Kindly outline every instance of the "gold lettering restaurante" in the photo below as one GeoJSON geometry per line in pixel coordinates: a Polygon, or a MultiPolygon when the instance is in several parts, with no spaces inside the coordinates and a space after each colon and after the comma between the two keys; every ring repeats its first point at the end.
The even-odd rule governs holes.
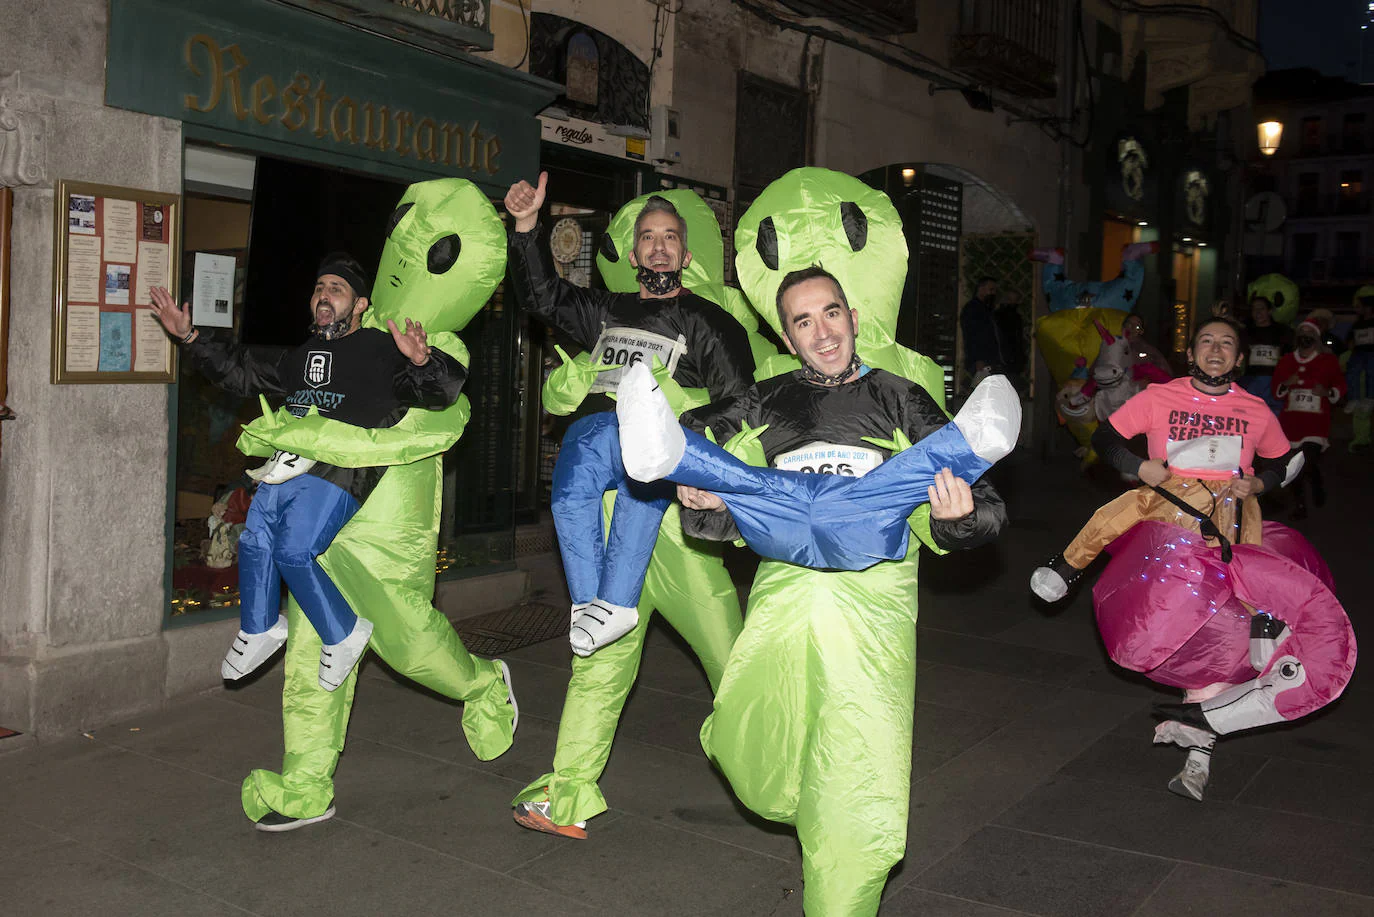
{"type": "Polygon", "coordinates": [[[211,36],[202,33],[189,37],[184,47],[184,59],[191,75],[209,78],[204,94],[186,93],[183,98],[185,109],[209,114],[226,101],[235,118],[241,122],[251,118],[265,127],[275,120],[292,133],[309,126],[315,137],[339,144],[361,145],[379,152],[393,151],[397,156],[496,175],[502,148],[499,136],[484,132],[476,120],[466,127],[423,116],[417,120],[414,112],[368,101],[359,102],[347,95],[334,96],[326,91],[324,78],[316,83],[310,75],[298,71],[282,89],[270,75],[263,74],[253,81],[245,94],[243,83],[249,62],[236,43],[221,47],[211,36]]]}

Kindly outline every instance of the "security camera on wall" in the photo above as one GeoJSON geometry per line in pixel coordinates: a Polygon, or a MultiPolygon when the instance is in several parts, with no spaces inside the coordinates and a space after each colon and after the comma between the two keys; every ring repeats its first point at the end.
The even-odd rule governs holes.
{"type": "Polygon", "coordinates": [[[652,110],[651,116],[650,159],[657,162],[668,163],[677,163],[681,162],[680,142],[680,114],[676,109],[663,105],[655,105],[652,110]]]}

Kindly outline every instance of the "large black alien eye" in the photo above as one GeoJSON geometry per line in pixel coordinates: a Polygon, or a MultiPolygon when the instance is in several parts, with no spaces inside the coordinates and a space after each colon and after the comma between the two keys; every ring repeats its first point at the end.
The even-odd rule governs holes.
{"type": "Polygon", "coordinates": [[[386,232],[386,234],[389,238],[398,225],[401,220],[410,210],[414,206],[414,202],[405,202],[398,206],[389,217],[386,232]]]}
{"type": "Polygon", "coordinates": [[[461,250],[461,240],[457,234],[449,234],[437,240],[430,246],[427,257],[427,268],[431,274],[442,274],[449,270],[456,261],[461,250]]]}
{"type": "Polygon", "coordinates": [[[852,251],[860,251],[866,246],[868,223],[866,216],[857,204],[850,202],[842,202],[840,206],[842,224],[851,247],[852,251]]]}
{"type": "Polygon", "coordinates": [[[777,271],[779,263],[777,236],[772,216],[763,219],[759,225],[756,237],[756,250],[766,266],[771,270],[777,271]]]}
{"type": "Polygon", "coordinates": [[[599,249],[602,256],[608,261],[612,263],[617,263],[620,257],[614,241],[609,232],[604,232],[600,241],[599,249]]]}

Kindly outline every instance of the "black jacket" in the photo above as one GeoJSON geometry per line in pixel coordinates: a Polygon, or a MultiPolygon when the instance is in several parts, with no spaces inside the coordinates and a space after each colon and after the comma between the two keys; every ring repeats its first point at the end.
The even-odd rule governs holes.
{"type": "MultiPolygon", "coordinates": [[[[218,387],[236,395],[273,394],[286,396],[285,406],[295,416],[304,416],[313,405],[325,417],[368,429],[393,426],[410,407],[443,409],[456,402],[468,372],[451,356],[435,348],[428,363],[417,367],[399,351],[388,333],[374,329],[362,329],[328,342],[315,337],[296,348],[250,346],[214,340],[202,330],[196,340],[182,348],[200,372],[218,387]]],[[[319,462],[308,472],[342,487],[362,503],[380,479],[385,468],[342,468],[319,462]]]]}
{"type": "MultiPolygon", "coordinates": [[[[754,364],[746,330],[721,307],[684,289],[678,296],[664,299],[642,299],[635,293],[616,293],[581,288],[559,277],[537,228],[527,233],[510,233],[508,266],[512,288],[521,309],[565,333],[588,352],[594,347],[604,327],[624,327],[656,333],[672,339],[683,335],[687,346],[677,365],[673,379],[686,388],[705,388],[713,401],[744,390],[752,384],[754,364]]],[[[614,409],[609,399],[597,399],[595,410],[614,409]]]]}
{"type": "MultiPolygon", "coordinates": [[[[700,433],[709,426],[718,442],[724,443],[746,423],[752,428],[768,425],[759,441],[770,464],[779,455],[817,441],[841,445],[874,447],[862,437],[890,440],[898,428],[914,443],[944,426],[950,421],[923,387],[883,370],[871,369],[857,380],[833,387],[804,381],[799,370],[761,382],[737,396],[683,414],[682,423],[700,433]]],[[[971,548],[994,539],[1007,522],[1004,502],[985,477],[972,485],[974,512],[958,520],[931,520],[930,527],[935,542],[945,549],[971,548]]],[[[739,537],[728,511],[683,510],[683,529],[689,535],[710,540],[732,540],[739,537]]]]}

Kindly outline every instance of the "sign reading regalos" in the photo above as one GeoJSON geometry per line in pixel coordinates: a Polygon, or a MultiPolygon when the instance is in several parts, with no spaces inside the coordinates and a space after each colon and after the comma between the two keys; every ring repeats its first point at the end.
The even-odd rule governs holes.
{"type": "Polygon", "coordinates": [[[557,85],[458,51],[436,51],[393,40],[292,4],[259,0],[109,0],[105,98],[108,105],[180,121],[187,136],[272,155],[300,159],[412,181],[427,177],[457,176],[469,179],[500,194],[514,181],[537,175],[540,126],[534,115],[561,91],[557,85]]]}
{"type": "Polygon", "coordinates": [[[199,91],[184,94],[184,106],[188,112],[212,113],[223,104],[240,123],[251,119],[263,127],[278,127],[284,132],[308,131],[316,138],[363,147],[375,151],[489,175],[497,174],[502,147],[500,136],[484,132],[478,119],[461,125],[410,110],[330,91],[326,76],[315,77],[299,71],[279,81],[270,74],[256,72],[236,42],[223,46],[208,34],[200,33],[188,38],[183,49],[188,72],[205,80],[199,91]]]}

